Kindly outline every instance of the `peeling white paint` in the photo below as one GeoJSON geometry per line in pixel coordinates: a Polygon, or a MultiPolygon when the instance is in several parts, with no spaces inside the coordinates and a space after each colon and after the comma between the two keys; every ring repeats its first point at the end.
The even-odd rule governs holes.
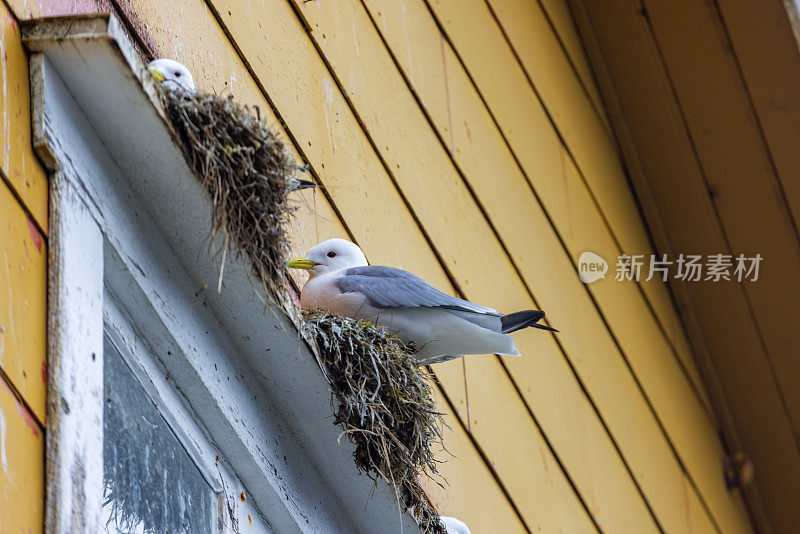
{"type": "MultiPolygon", "coordinates": [[[[3,58],[2,62],[2,96],[3,130],[5,133],[4,162],[4,169],[8,172],[10,165],[10,155],[11,151],[10,142],[12,133],[10,123],[10,114],[8,111],[8,84],[7,61],[3,58]]],[[[5,36],[5,25],[0,25],[0,58],[6,57],[5,36]]]]}
{"type": "Polygon", "coordinates": [[[411,42],[408,30],[408,24],[406,18],[407,7],[403,1],[401,0],[401,14],[403,23],[403,27],[406,43],[407,53],[409,64],[409,70],[408,74],[411,81],[413,82],[415,81],[414,70],[414,60],[412,49],[411,42]]]}
{"type": "Polygon", "coordinates": [[[4,474],[8,475],[8,461],[6,451],[6,424],[3,412],[0,410],[0,463],[2,466],[4,474]]]}
{"type": "Polygon", "coordinates": [[[11,276],[9,259],[7,250],[4,250],[4,258],[6,270],[6,279],[9,281],[7,289],[8,293],[8,326],[12,340],[16,341],[16,337],[14,321],[13,298],[13,290],[11,280],[13,280],[11,276]]]}
{"type": "Polygon", "coordinates": [[[357,56],[361,56],[360,55],[358,40],[355,24],[356,23],[352,22],[352,28],[355,46],[357,56]]]}
{"type": "Polygon", "coordinates": [[[333,101],[334,95],[334,89],[332,83],[328,78],[323,81],[323,86],[325,98],[325,112],[326,128],[332,153],[335,153],[335,125],[332,126],[329,115],[334,113],[333,101]]]}

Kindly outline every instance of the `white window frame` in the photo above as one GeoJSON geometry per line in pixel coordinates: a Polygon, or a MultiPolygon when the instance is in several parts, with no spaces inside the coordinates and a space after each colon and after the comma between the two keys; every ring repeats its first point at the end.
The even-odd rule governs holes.
{"type": "Polygon", "coordinates": [[[209,197],[188,167],[174,141],[147,71],[114,17],[100,15],[35,21],[23,25],[24,42],[30,51],[34,146],[51,172],[50,269],[48,344],[47,484],[47,532],[95,532],[102,529],[103,336],[108,335],[220,499],[219,532],[420,532],[409,515],[399,513],[393,490],[358,473],[352,461],[353,447],[332,423],[330,390],[309,347],[298,333],[296,312],[290,303],[269,304],[249,276],[248,262],[229,250],[222,291],[216,292],[219,275],[210,248],[211,208],[209,197]]]}

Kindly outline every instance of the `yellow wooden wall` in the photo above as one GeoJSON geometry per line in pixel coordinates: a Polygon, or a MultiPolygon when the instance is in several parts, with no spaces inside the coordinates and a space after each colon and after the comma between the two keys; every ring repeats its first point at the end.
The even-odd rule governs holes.
{"type": "Polygon", "coordinates": [[[18,23],[7,8],[0,3],[0,54],[2,58],[0,116],[0,141],[3,149],[0,163],[0,533],[34,533],[43,532],[45,387],[47,248],[46,239],[47,217],[47,178],[31,148],[30,107],[27,58],[22,47],[18,23]]]}
{"type": "MultiPolygon", "coordinates": [[[[564,0],[172,0],[168,10],[162,0],[116,0],[132,27],[152,52],[186,63],[201,90],[232,93],[242,102],[256,104],[288,138],[297,156],[309,162],[323,188],[303,195],[294,246],[299,253],[327,237],[350,237],[361,245],[371,262],[407,268],[444,290],[508,312],[540,306],[560,335],[530,330],[515,335],[522,358],[476,356],[435,366],[438,402],[449,423],[442,469],[450,487],[427,486],[441,512],[464,519],[475,532],[747,532],[751,528],[739,494],[725,490],[721,467],[724,454],[718,428],[679,319],[664,284],[602,281],[587,287],[576,277],[575,260],[584,249],[598,252],[613,264],[620,252],[649,254],[651,249],[583,49],[564,0]]],[[[12,268],[28,257],[20,241],[28,238],[26,216],[45,226],[46,199],[41,170],[29,153],[25,68],[13,19],[4,16],[8,90],[19,87],[17,101],[4,99],[3,139],[12,142],[11,162],[4,161],[4,177],[18,194],[0,196],[18,222],[0,241],[12,268]],[[12,70],[12,48],[21,59],[12,70]]],[[[26,291],[0,292],[0,321],[4,321],[5,300],[18,307],[28,302],[32,319],[15,357],[0,351],[5,374],[43,423],[43,390],[28,382],[43,353],[44,258],[27,243],[32,263],[17,275],[26,291]]],[[[41,450],[14,439],[28,427],[9,426],[10,443],[20,443],[8,465],[41,484],[41,450]]],[[[51,3],[9,0],[17,18],[96,9],[90,0],[51,3]]],[[[7,420],[18,415],[13,400],[1,405],[7,420]]],[[[26,486],[25,496],[42,508],[34,487],[26,486]]],[[[0,499],[0,518],[10,505],[0,499]]]]}

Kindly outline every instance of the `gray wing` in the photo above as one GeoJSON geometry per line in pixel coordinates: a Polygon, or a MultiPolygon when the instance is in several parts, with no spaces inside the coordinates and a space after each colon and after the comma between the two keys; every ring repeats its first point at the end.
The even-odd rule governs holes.
{"type": "Polygon", "coordinates": [[[456,311],[476,313],[484,315],[501,316],[496,310],[447,295],[413,274],[400,269],[382,266],[365,266],[347,269],[336,282],[338,289],[345,293],[354,292],[364,294],[372,305],[379,308],[394,308],[437,307],[456,311]]]}

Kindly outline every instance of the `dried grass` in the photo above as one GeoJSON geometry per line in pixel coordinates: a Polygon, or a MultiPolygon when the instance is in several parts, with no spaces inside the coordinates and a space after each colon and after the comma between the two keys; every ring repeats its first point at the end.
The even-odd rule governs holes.
{"type": "Polygon", "coordinates": [[[189,165],[202,180],[213,201],[213,242],[217,236],[224,236],[219,245],[223,255],[220,265],[222,279],[229,239],[233,240],[237,253],[249,256],[257,279],[263,283],[270,297],[282,301],[285,294],[284,272],[289,250],[287,229],[295,207],[286,198],[292,187],[291,180],[300,169],[279,138],[261,119],[259,109],[238,104],[232,98],[197,92],[175,91],[162,87],[161,94],[163,103],[189,165]]]}
{"type": "Polygon", "coordinates": [[[320,357],[338,405],[335,411],[335,423],[341,425],[345,434],[356,447],[354,457],[357,467],[375,480],[379,477],[387,481],[395,489],[403,509],[410,512],[424,533],[445,533],[444,528],[418,481],[418,475],[437,476],[437,464],[431,448],[441,440],[442,415],[437,412],[428,380],[429,376],[416,360],[414,347],[406,344],[377,325],[314,310],[304,310],[304,328],[308,337],[316,342],[320,357]]]}

